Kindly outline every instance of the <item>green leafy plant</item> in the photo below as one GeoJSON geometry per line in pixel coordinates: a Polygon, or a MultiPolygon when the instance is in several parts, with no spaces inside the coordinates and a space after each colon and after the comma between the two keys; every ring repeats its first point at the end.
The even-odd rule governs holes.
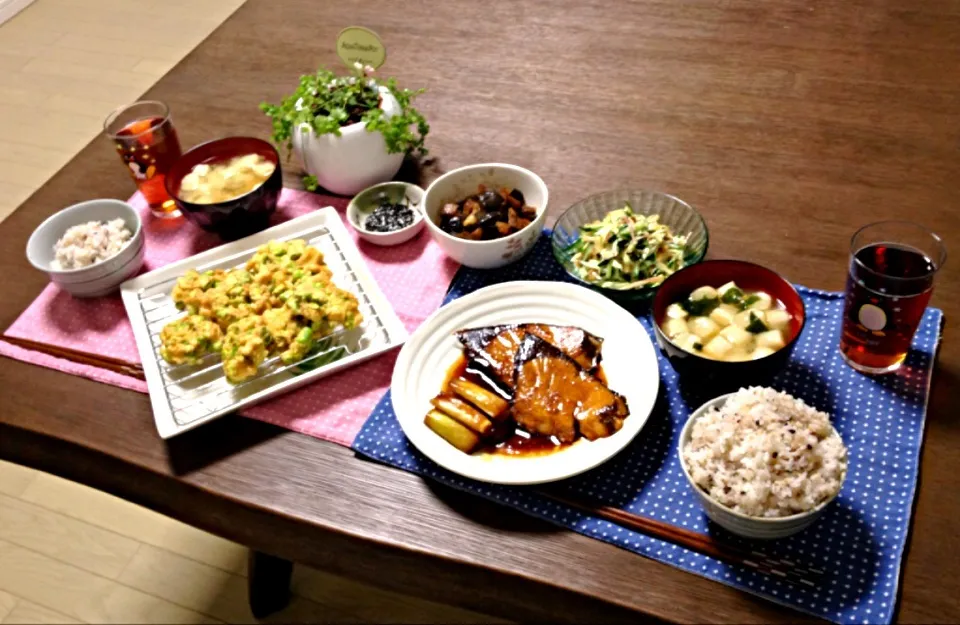
{"type": "MultiPolygon", "coordinates": [[[[372,77],[375,68],[355,63],[350,76],[338,76],[326,69],[320,69],[315,74],[302,76],[295,92],[282,100],[280,104],[261,103],[260,108],[272,120],[273,128],[272,138],[277,145],[285,147],[289,155],[292,150],[292,137],[304,123],[318,136],[328,134],[340,136],[342,127],[363,121],[367,132],[379,132],[383,135],[388,153],[416,153],[419,157],[427,154],[424,141],[429,131],[429,125],[423,115],[412,106],[412,100],[425,90],[413,91],[399,88],[393,78],[376,82],[372,77]],[[385,87],[394,97],[399,105],[399,113],[388,118],[379,107],[381,96],[379,87],[385,87]]],[[[316,176],[306,175],[303,183],[308,190],[317,190],[316,176]]]]}

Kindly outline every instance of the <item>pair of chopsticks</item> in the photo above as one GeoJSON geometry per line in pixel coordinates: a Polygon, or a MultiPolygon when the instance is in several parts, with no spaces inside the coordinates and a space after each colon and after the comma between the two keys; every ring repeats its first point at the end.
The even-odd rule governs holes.
{"type": "Polygon", "coordinates": [[[822,570],[801,566],[794,562],[785,559],[772,557],[761,552],[723,543],[710,536],[684,529],[659,521],[627,512],[610,506],[589,504],[550,492],[540,491],[540,494],[556,502],[570,506],[590,515],[683,547],[728,563],[742,565],[790,583],[813,588],[817,587],[824,574],[822,570]]]}
{"type": "Polygon", "coordinates": [[[80,364],[99,367],[113,372],[142,380],[146,380],[142,365],[106,356],[98,355],[63,347],[38,342],[6,335],[1,335],[0,339],[13,345],[80,364]]]}

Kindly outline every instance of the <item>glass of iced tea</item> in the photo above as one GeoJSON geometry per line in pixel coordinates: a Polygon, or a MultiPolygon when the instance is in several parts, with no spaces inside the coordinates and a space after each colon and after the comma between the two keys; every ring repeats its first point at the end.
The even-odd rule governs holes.
{"type": "Polygon", "coordinates": [[[113,111],[104,122],[104,131],[111,140],[142,195],[146,198],[154,215],[163,218],[178,217],[181,213],[167,193],[165,187],[165,176],[169,169],[182,153],[179,141],[167,104],[159,101],[140,101],[113,111]]]}
{"type": "Polygon", "coordinates": [[[840,343],[840,351],[847,363],[859,371],[875,374],[895,371],[903,362],[932,293],[935,275],[946,260],[946,250],[941,240],[936,234],[917,224],[905,221],[887,221],[867,225],[856,232],[851,241],[851,252],[840,343]]]}

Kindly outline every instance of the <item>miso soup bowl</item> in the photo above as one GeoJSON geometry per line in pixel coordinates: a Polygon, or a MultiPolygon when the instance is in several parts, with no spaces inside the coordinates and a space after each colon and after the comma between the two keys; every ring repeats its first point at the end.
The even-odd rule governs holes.
{"type": "Polygon", "coordinates": [[[269,221],[276,208],[282,186],[282,175],[279,153],[269,142],[252,137],[229,137],[200,144],[185,152],[174,164],[166,176],[165,185],[168,193],[186,218],[205,230],[216,233],[226,240],[234,240],[260,231],[269,226],[269,221]],[[188,202],[179,196],[182,180],[196,165],[222,163],[233,158],[253,153],[259,154],[276,166],[272,175],[259,186],[243,195],[223,202],[206,204],[188,202]]]}
{"type": "Polygon", "coordinates": [[[684,268],[670,276],[661,284],[653,301],[651,310],[658,345],[681,377],[681,381],[689,379],[714,390],[736,390],[740,387],[765,383],[786,365],[805,325],[805,308],[802,298],[790,282],[772,270],[750,262],[735,260],[715,260],[702,262],[684,268]],[[761,290],[780,300],[793,318],[785,330],[785,346],[772,354],[755,360],[735,362],[718,361],[686,351],[669,339],[661,328],[666,319],[666,310],[670,304],[683,300],[695,289],[702,286],[719,287],[732,280],[745,291],[761,290]]]}

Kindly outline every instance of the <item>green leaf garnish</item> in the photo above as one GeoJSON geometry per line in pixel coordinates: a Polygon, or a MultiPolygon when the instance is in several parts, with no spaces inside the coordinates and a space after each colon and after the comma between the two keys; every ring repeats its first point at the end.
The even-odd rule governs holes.
{"type": "Polygon", "coordinates": [[[769,328],[760,317],[754,311],[750,311],[749,316],[749,322],[746,328],[747,331],[756,334],[769,330],[769,328]]]}
{"type": "Polygon", "coordinates": [[[693,316],[705,316],[710,314],[713,310],[719,306],[720,302],[717,298],[704,298],[697,300],[693,300],[688,297],[680,302],[681,307],[693,316]]]}
{"type": "Polygon", "coordinates": [[[721,297],[721,301],[726,304],[740,305],[743,299],[743,291],[736,287],[732,287],[725,291],[721,297]]]}
{"type": "Polygon", "coordinates": [[[306,190],[311,192],[315,192],[319,186],[316,176],[310,175],[304,175],[302,178],[303,185],[306,190]]]}

